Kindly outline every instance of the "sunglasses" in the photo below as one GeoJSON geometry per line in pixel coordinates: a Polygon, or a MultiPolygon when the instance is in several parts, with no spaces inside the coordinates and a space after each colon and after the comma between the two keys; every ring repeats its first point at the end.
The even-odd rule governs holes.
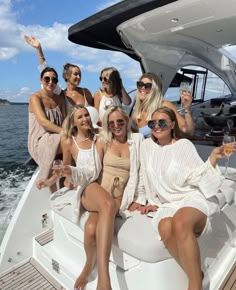
{"type": "Polygon", "coordinates": [[[147,89],[151,90],[152,86],[152,83],[145,83],[141,81],[137,81],[137,88],[142,88],[143,86],[146,90],[147,89]]]}
{"type": "Polygon", "coordinates": [[[150,129],[154,129],[156,126],[157,124],[159,128],[163,129],[168,127],[168,122],[170,122],[164,119],[160,119],[158,120],[152,120],[148,121],[148,124],[147,124],[150,129]]]}
{"type": "Polygon", "coordinates": [[[114,121],[109,121],[108,124],[109,129],[110,128],[114,128],[115,127],[115,123],[118,127],[121,127],[125,125],[125,121],[122,119],[118,119],[114,121]]]}
{"type": "Polygon", "coordinates": [[[54,84],[57,84],[58,83],[58,79],[55,77],[49,78],[51,77],[46,76],[42,79],[47,83],[51,82],[50,81],[54,84]]]}
{"type": "Polygon", "coordinates": [[[102,83],[102,81],[107,82],[109,81],[107,77],[101,77],[100,75],[99,79],[102,83]]]}

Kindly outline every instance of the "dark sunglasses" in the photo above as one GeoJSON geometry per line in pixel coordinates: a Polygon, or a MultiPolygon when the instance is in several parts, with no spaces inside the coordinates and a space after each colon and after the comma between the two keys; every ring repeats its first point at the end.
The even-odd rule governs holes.
{"type": "Polygon", "coordinates": [[[160,119],[158,120],[152,120],[148,121],[148,124],[147,124],[150,129],[154,129],[156,126],[157,124],[159,128],[163,129],[168,127],[168,121],[164,119],[160,119]]]}
{"type": "Polygon", "coordinates": [[[124,126],[125,122],[123,119],[118,119],[114,121],[109,121],[108,124],[109,129],[110,128],[114,128],[115,127],[115,123],[118,127],[124,126]]]}
{"type": "Polygon", "coordinates": [[[58,83],[58,79],[55,77],[49,78],[51,77],[46,76],[42,79],[47,83],[51,82],[50,81],[54,84],[57,84],[58,83]]]}
{"type": "Polygon", "coordinates": [[[108,78],[104,77],[101,77],[100,75],[99,79],[102,83],[102,81],[107,82],[109,81],[108,78]]]}
{"type": "Polygon", "coordinates": [[[141,81],[137,81],[137,88],[141,88],[144,87],[145,89],[149,89],[149,91],[152,87],[152,83],[144,83],[141,81]]]}

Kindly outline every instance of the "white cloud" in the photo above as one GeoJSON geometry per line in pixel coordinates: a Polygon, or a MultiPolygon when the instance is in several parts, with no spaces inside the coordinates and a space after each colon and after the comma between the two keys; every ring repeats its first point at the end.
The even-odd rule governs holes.
{"type": "Polygon", "coordinates": [[[31,89],[27,87],[22,87],[19,91],[7,88],[3,89],[0,89],[0,95],[2,99],[6,99],[13,102],[28,102],[29,98],[29,97],[32,93],[31,89]]]}

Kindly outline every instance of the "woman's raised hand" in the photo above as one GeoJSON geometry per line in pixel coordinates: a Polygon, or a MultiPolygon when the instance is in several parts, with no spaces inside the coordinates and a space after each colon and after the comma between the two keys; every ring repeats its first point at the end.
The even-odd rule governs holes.
{"type": "Polygon", "coordinates": [[[41,46],[40,42],[34,37],[29,37],[31,36],[24,35],[24,38],[28,44],[37,49],[38,48],[41,46]]]}

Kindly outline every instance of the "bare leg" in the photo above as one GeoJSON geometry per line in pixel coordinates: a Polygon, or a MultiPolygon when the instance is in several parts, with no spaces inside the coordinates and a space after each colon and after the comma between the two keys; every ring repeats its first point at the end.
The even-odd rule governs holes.
{"type": "Polygon", "coordinates": [[[95,264],[96,258],[96,230],[98,217],[98,213],[92,211],[89,215],[88,219],[86,222],[84,230],[84,247],[86,254],[86,262],[84,267],[81,273],[77,279],[74,285],[74,287],[78,289],[79,290],[84,290],[88,281],[89,277],[91,274],[93,270],[95,264]]]}
{"type": "Polygon", "coordinates": [[[91,183],[86,189],[81,199],[82,204],[87,210],[97,212],[98,214],[96,233],[97,258],[98,272],[98,279],[97,290],[111,290],[111,287],[109,273],[109,260],[114,230],[114,224],[116,212],[116,204],[114,200],[99,184],[95,183],[91,183]]]}
{"type": "Polygon", "coordinates": [[[178,250],[175,237],[173,232],[172,221],[173,218],[172,217],[168,217],[161,220],[158,225],[158,230],[163,242],[168,250],[169,252],[176,261],[180,266],[182,268],[183,268],[178,254],[178,250]]]}
{"type": "Polygon", "coordinates": [[[188,290],[202,290],[202,275],[200,259],[200,253],[198,243],[195,235],[202,232],[206,223],[207,217],[200,211],[193,208],[187,207],[179,210],[170,221],[171,221],[171,232],[175,238],[164,240],[167,241],[165,245],[170,252],[183,269],[188,277],[189,283],[188,290]]]}

